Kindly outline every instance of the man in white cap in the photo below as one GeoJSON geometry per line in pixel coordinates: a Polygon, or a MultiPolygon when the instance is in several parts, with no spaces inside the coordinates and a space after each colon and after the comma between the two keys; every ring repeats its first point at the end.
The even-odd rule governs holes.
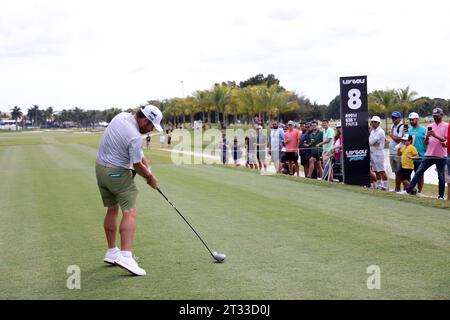
{"type": "Polygon", "coordinates": [[[96,161],[96,172],[97,182],[104,206],[108,208],[104,221],[104,226],[108,247],[105,257],[104,262],[117,265],[127,270],[132,274],[141,276],[146,274],[145,270],[139,267],[132,255],[132,245],[136,227],[136,218],[137,214],[136,201],[138,191],[134,182],[135,172],[146,179],[147,183],[153,188],[157,188],[157,179],[152,173],[147,161],[143,155],[141,135],[151,132],[155,127],[158,131],[162,131],[160,123],[162,119],[162,113],[158,108],[152,105],[147,105],[134,114],[123,112],[114,117],[106,129],[101,140],[96,161]],[[121,241],[121,248],[116,247],[117,221],[120,205],[123,215],[119,228],[121,241]]]}
{"type": "MultiPolygon", "coordinates": [[[[412,137],[414,146],[417,150],[419,155],[419,159],[414,159],[414,173],[416,174],[420,165],[422,159],[426,153],[427,147],[424,142],[427,130],[424,126],[420,124],[420,118],[417,112],[411,112],[408,117],[411,126],[408,130],[408,135],[412,137]]],[[[424,176],[419,180],[417,185],[418,189],[417,195],[421,195],[423,190],[424,182],[424,176]]]]}
{"type": "Polygon", "coordinates": [[[371,120],[371,124],[369,140],[370,150],[370,155],[371,169],[375,172],[377,181],[377,188],[385,191],[388,190],[388,178],[386,173],[384,164],[385,158],[384,146],[386,139],[384,130],[380,127],[381,119],[377,116],[373,116],[371,120]]]}

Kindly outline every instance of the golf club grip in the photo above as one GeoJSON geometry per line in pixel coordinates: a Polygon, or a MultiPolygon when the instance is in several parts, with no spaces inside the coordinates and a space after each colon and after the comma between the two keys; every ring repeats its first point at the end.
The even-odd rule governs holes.
{"type": "Polygon", "coordinates": [[[207,245],[204,241],[196,231],[187,220],[179,211],[176,207],[165,195],[159,188],[158,186],[156,189],[167,201],[175,210],[182,218],[196,235],[198,238],[203,244],[211,255],[211,256],[215,257],[214,256],[211,251],[207,245]]]}

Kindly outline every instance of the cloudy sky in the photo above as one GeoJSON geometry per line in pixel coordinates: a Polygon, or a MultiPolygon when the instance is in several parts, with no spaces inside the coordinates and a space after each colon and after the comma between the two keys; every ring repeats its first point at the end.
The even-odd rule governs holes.
{"type": "Polygon", "coordinates": [[[339,93],[338,76],[367,75],[369,90],[410,86],[422,96],[450,98],[450,5],[448,1],[400,1],[394,0],[360,1],[342,0],[338,1],[240,0],[138,1],[62,0],[0,0],[0,110],[7,111],[16,105],[25,110],[33,104],[59,109],[77,106],[84,108],[133,107],[150,99],[162,99],[189,94],[198,89],[208,89],[216,82],[231,80],[238,82],[260,73],[274,73],[283,86],[325,105],[339,93]]]}

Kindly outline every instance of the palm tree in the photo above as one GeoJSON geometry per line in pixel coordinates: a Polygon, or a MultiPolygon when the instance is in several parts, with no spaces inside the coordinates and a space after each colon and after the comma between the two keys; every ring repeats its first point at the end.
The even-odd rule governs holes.
{"type": "Polygon", "coordinates": [[[38,125],[38,119],[42,118],[41,117],[41,110],[39,110],[39,106],[37,105],[33,105],[32,107],[28,109],[28,113],[27,114],[28,118],[30,118],[32,122],[32,125],[38,125]]]}
{"type": "Polygon", "coordinates": [[[398,104],[398,106],[402,113],[404,119],[407,113],[413,108],[415,104],[414,102],[415,98],[418,94],[416,91],[410,91],[410,87],[408,86],[405,88],[396,90],[396,96],[398,104]]]}
{"type": "Polygon", "coordinates": [[[280,90],[279,86],[275,84],[268,88],[266,85],[260,85],[255,87],[255,93],[254,97],[256,110],[259,114],[259,117],[262,118],[263,123],[265,123],[265,116],[267,115],[270,121],[274,117],[278,119],[279,115],[293,110],[298,107],[298,103],[294,101],[291,101],[292,93],[287,91],[280,90]]]}
{"type": "Polygon", "coordinates": [[[252,119],[256,112],[255,92],[255,88],[252,86],[248,86],[241,89],[237,92],[238,96],[239,105],[242,112],[247,114],[248,119],[249,123],[250,123],[252,119]]]}
{"type": "Polygon", "coordinates": [[[211,110],[212,106],[210,97],[210,93],[207,89],[202,91],[196,91],[194,94],[195,101],[199,111],[202,113],[202,123],[205,123],[205,113],[207,113],[207,118],[208,126],[211,127],[211,110]]]}
{"type": "Polygon", "coordinates": [[[47,124],[48,121],[52,122],[53,120],[53,109],[52,107],[48,107],[47,109],[42,112],[43,120],[45,121],[46,125],[46,127],[48,127],[47,124]]]}
{"type": "Polygon", "coordinates": [[[16,128],[16,132],[18,129],[17,120],[22,117],[23,114],[21,110],[22,109],[15,105],[13,109],[11,109],[11,115],[13,120],[15,120],[16,128]]]}
{"type": "Polygon", "coordinates": [[[234,88],[232,89],[231,90],[231,96],[230,101],[228,105],[228,113],[233,115],[233,124],[237,124],[238,119],[238,115],[243,113],[242,110],[240,102],[240,90],[242,90],[238,88],[234,88]]]}
{"type": "Polygon", "coordinates": [[[189,96],[181,100],[182,101],[183,117],[186,115],[189,115],[190,117],[191,128],[193,128],[194,124],[194,118],[195,114],[199,111],[195,98],[193,96],[189,96]]]}
{"type": "MultiPolygon", "coordinates": [[[[216,113],[216,121],[218,125],[219,125],[220,121],[220,114],[224,115],[223,116],[223,123],[226,127],[227,123],[226,118],[226,108],[230,101],[231,97],[231,91],[229,87],[228,86],[216,84],[213,89],[210,97],[212,103],[215,107],[216,113]]],[[[219,127],[220,130],[222,126],[219,126],[219,127]]]]}
{"type": "Polygon", "coordinates": [[[73,115],[73,121],[77,123],[78,127],[82,128],[82,123],[85,118],[84,110],[78,107],[74,107],[72,115],[73,115]]]}
{"type": "Polygon", "coordinates": [[[395,90],[390,89],[386,90],[377,90],[371,93],[368,100],[369,104],[369,111],[373,113],[383,113],[385,117],[386,125],[386,133],[388,130],[388,121],[390,112],[392,112],[397,105],[397,98],[395,90]]]}
{"type": "Polygon", "coordinates": [[[294,110],[298,108],[299,106],[298,102],[292,99],[293,93],[289,91],[274,91],[271,96],[271,100],[269,112],[269,116],[270,118],[274,117],[278,121],[280,114],[286,113],[294,110]]]}
{"type": "Polygon", "coordinates": [[[173,98],[166,101],[163,114],[168,117],[172,117],[175,127],[177,127],[179,122],[179,117],[184,115],[184,111],[182,107],[182,103],[180,102],[181,98],[173,98]]]}

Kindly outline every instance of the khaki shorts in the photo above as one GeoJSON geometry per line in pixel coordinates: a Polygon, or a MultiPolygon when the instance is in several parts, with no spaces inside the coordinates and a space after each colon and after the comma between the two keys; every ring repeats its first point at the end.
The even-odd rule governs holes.
{"type": "Polygon", "coordinates": [[[329,160],[331,156],[331,152],[329,151],[323,151],[322,153],[322,157],[323,165],[325,166],[329,160]]]}
{"type": "Polygon", "coordinates": [[[97,182],[104,206],[107,207],[112,207],[119,204],[122,210],[122,211],[131,209],[136,207],[136,200],[138,193],[137,187],[135,185],[132,172],[131,170],[122,168],[112,168],[96,163],[96,172],[97,182]]]}
{"type": "Polygon", "coordinates": [[[401,171],[401,157],[396,155],[390,155],[390,163],[391,169],[393,173],[400,173],[401,171]]]}

